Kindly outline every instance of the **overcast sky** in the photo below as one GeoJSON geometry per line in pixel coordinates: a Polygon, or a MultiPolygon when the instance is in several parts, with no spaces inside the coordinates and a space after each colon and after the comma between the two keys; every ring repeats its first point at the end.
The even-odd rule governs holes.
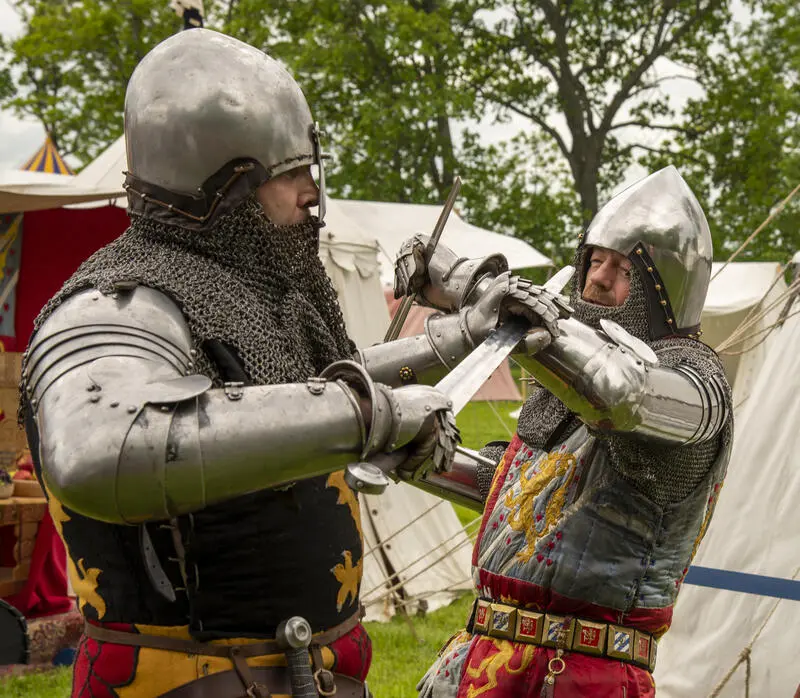
{"type": "MultiPolygon", "coordinates": [[[[35,153],[44,141],[44,129],[36,119],[19,119],[8,111],[0,111],[0,169],[17,169],[31,156],[35,153]]],[[[497,141],[509,138],[525,126],[526,122],[520,118],[514,118],[509,124],[498,125],[482,124],[479,129],[485,141],[497,141]]],[[[6,37],[18,34],[21,28],[17,15],[6,0],[0,0],[0,34],[6,37]]],[[[676,106],[683,104],[688,97],[697,94],[697,87],[687,80],[669,81],[670,97],[676,106]]],[[[641,173],[631,172],[622,186],[639,177],[641,173]]],[[[733,13],[738,16],[742,10],[738,8],[733,13]]]]}

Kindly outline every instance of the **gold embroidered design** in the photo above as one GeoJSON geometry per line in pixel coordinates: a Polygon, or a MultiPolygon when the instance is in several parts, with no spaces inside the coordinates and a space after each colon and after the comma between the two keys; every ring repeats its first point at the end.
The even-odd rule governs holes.
{"type": "Polygon", "coordinates": [[[363,557],[354,567],[352,561],[352,553],[348,550],[343,552],[344,560],[344,564],[340,563],[335,566],[332,570],[333,574],[340,583],[340,589],[337,595],[337,611],[340,611],[349,597],[353,597],[351,603],[355,602],[358,596],[358,589],[362,574],[363,568],[363,557]]]}
{"type": "Polygon", "coordinates": [[[84,606],[88,605],[95,609],[99,621],[105,616],[107,610],[105,602],[97,591],[98,585],[98,579],[103,570],[96,568],[86,568],[84,558],[78,559],[77,566],[71,555],[63,534],[63,524],[71,520],[69,516],[64,510],[60,502],[52,494],[48,497],[50,514],[59,535],[67,548],[66,560],[70,582],[79,602],[79,610],[83,611],[84,606]]]}
{"type": "MultiPolygon", "coordinates": [[[[348,599],[352,598],[351,603],[355,603],[358,597],[358,591],[363,571],[363,557],[353,566],[352,551],[346,550],[342,553],[345,562],[337,564],[331,571],[340,584],[340,588],[337,597],[337,611],[341,611],[348,599]]],[[[337,503],[348,506],[359,535],[359,539],[363,541],[359,503],[356,495],[346,482],[344,478],[344,470],[330,474],[326,482],[326,486],[336,488],[339,492],[337,503]]]]}
{"type": "Polygon", "coordinates": [[[359,534],[359,538],[363,540],[359,503],[355,493],[347,484],[344,478],[344,471],[338,471],[329,476],[326,483],[326,487],[334,487],[340,492],[337,500],[337,504],[347,504],[359,534]]]}
{"type": "Polygon", "coordinates": [[[528,562],[534,554],[537,541],[548,533],[560,518],[569,486],[574,476],[577,461],[573,453],[553,451],[544,459],[538,472],[528,475],[534,463],[530,460],[521,466],[519,478],[520,490],[515,496],[513,489],[506,492],[505,505],[509,508],[508,524],[515,532],[524,531],[526,539],[526,547],[515,555],[523,562],[528,562]],[[549,493],[544,515],[540,521],[534,521],[534,509],[535,499],[549,488],[553,491],[549,493]]]}
{"type": "Polygon", "coordinates": [[[535,646],[525,644],[520,656],[519,665],[515,668],[510,665],[515,653],[515,645],[506,640],[490,639],[498,651],[491,655],[483,658],[477,667],[469,665],[466,668],[467,675],[473,679],[486,678],[486,683],[477,688],[471,681],[467,691],[467,698],[475,698],[497,687],[498,683],[498,673],[504,669],[508,675],[518,675],[527,669],[533,659],[535,646]]]}

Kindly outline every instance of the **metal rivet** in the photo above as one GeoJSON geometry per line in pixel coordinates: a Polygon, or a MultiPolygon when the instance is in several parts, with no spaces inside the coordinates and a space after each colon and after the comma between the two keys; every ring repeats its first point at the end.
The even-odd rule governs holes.
{"type": "Polygon", "coordinates": [[[170,407],[168,405],[164,405],[160,408],[162,412],[168,412],[170,411],[170,407]]]}
{"type": "Polygon", "coordinates": [[[670,318],[668,318],[667,321],[668,324],[672,324],[673,322],[674,321],[670,318]]]}
{"type": "Polygon", "coordinates": [[[89,392],[93,392],[95,390],[95,386],[94,385],[90,385],[85,389],[89,392]]]}
{"type": "Polygon", "coordinates": [[[653,268],[652,266],[648,266],[647,269],[648,272],[651,273],[653,272],[653,268]]]}
{"type": "Polygon", "coordinates": [[[452,408],[453,404],[452,401],[448,401],[447,406],[448,408],[452,408]]]}
{"type": "Polygon", "coordinates": [[[136,406],[135,406],[132,405],[127,408],[127,412],[130,413],[135,413],[137,410],[136,406]]]}
{"type": "Polygon", "coordinates": [[[428,412],[430,412],[432,408],[428,405],[425,406],[425,411],[428,412]]]}
{"type": "Polygon", "coordinates": [[[118,407],[119,403],[118,401],[114,401],[110,403],[110,407],[113,408],[114,408],[118,407]]]}
{"type": "Polygon", "coordinates": [[[92,395],[90,398],[90,402],[95,403],[96,403],[100,400],[100,396],[98,395],[92,395]]]}
{"type": "Polygon", "coordinates": [[[664,306],[667,304],[666,300],[662,299],[661,301],[660,299],[660,303],[663,307],[664,306]]]}
{"type": "Polygon", "coordinates": [[[643,254],[643,250],[640,248],[636,250],[636,253],[639,255],[643,254]]]}
{"type": "Polygon", "coordinates": [[[99,296],[93,296],[92,299],[92,301],[96,301],[99,300],[99,296]]]}
{"type": "Polygon", "coordinates": [[[660,291],[661,291],[661,287],[662,288],[660,284],[656,284],[655,286],[655,290],[660,291]]]}

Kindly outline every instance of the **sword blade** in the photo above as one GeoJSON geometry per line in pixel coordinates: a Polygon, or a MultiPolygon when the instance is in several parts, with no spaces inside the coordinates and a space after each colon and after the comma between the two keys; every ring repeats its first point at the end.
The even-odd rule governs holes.
{"type": "Polygon", "coordinates": [[[472,353],[437,384],[436,388],[451,399],[453,413],[458,414],[485,382],[503,362],[530,330],[530,323],[521,318],[512,318],[490,334],[472,353]]]}
{"type": "MultiPolygon", "coordinates": [[[[435,249],[438,244],[447,221],[460,191],[462,183],[461,178],[456,175],[453,185],[440,214],[424,253],[426,264],[429,263],[435,249]]],[[[393,341],[398,338],[413,302],[413,295],[405,297],[396,312],[384,337],[384,343],[393,341]]]]}
{"type": "MultiPolygon", "coordinates": [[[[468,357],[436,385],[437,389],[451,398],[453,414],[458,414],[485,382],[525,337],[529,332],[538,333],[542,348],[550,341],[550,334],[545,328],[531,329],[530,322],[520,317],[512,317],[490,334],[485,341],[472,351],[468,357]]],[[[568,265],[555,274],[544,286],[551,293],[560,293],[574,274],[575,268],[568,265]]]]}

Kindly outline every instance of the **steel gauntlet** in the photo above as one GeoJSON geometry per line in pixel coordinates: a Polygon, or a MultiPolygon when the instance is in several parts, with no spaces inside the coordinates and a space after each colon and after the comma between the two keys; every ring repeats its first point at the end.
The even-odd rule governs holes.
{"type": "Polygon", "coordinates": [[[424,252],[430,236],[417,235],[404,242],[400,249],[395,267],[394,293],[396,298],[414,293],[417,303],[449,313],[475,302],[487,288],[492,279],[507,271],[509,267],[504,255],[496,254],[474,259],[459,257],[450,249],[440,243],[436,248],[430,260],[425,260],[424,252]]]}

